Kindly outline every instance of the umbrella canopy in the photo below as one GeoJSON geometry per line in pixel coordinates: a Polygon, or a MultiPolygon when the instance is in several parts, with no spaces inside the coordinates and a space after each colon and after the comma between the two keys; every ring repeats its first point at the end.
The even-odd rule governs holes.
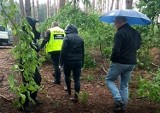
{"type": "Polygon", "coordinates": [[[100,17],[100,20],[104,22],[110,23],[114,23],[115,17],[120,16],[125,16],[127,20],[127,23],[131,25],[137,24],[138,25],[147,25],[151,24],[151,20],[145,15],[144,14],[134,10],[130,9],[126,9],[124,10],[113,10],[106,13],[100,17]]]}

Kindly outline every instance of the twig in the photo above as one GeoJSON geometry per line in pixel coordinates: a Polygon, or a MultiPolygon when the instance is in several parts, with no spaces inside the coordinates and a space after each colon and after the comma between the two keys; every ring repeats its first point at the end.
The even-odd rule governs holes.
{"type": "Polygon", "coordinates": [[[152,63],[152,65],[156,67],[160,67],[159,65],[152,63]]]}
{"type": "Polygon", "coordinates": [[[2,82],[4,78],[4,76],[2,76],[2,79],[1,77],[0,82],[2,82]]]}
{"type": "Polygon", "coordinates": [[[104,72],[107,73],[107,69],[106,71],[103,65],[101,67],[104,72]]]}
{"type": "Polygon", "coordinates": [[[4,99],[9,101],[13,99],[7,99],[4,95],[0,95],[0,97],[2,97],[4,99]]]}
{"type": "Polygon", "coordinates": [[[5,10],[5,9],[2,2],[3,2],[2,0],[0,4],[2,8],[2,10],[6,16],[7,16],[9,20],[16,29],[17,27],[11,19],[5,10]]]}

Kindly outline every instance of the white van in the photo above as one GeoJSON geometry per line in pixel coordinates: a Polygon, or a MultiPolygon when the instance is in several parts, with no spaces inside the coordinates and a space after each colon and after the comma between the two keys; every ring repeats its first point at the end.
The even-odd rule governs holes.
{"type": "Polygon", "coordinates": [[[5,44],[10,45],[11,45],[13,41],[12,37],[11,28],[9,26],[5,27],[4,28],[1,24],[0,27],[0,45],[5,45],[3,44],[7,45],[5,44]]]}

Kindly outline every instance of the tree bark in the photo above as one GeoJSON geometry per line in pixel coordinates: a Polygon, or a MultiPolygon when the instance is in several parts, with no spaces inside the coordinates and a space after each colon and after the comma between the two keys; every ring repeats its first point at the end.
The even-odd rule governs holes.
{"type": "Polygon", "coordinates": [[[120,1],[121,0],[116,0],[116,9],[119,9],[120,1]]]}
{"type": "Polygon", "coordinates": [[[33,16],[31,17],[35,18],[36,17],[35,12],[36,12],[35,7],[35,5],[34,0],[32,0],[32,14],[33,16]]]}
{"type": "Polygon", "coordinates": [[[133,7],[132,8],[133,0],[126,0],[126,9],[132,9],[133,7]]]}
{"type": "Polygon", "coordinates": [[[93,0],[92,3],[92,8],[95,9],[95,0],[93,0]]]}
{"type": "Polygon", "coordinates": [[[110,10],[113,10],[114,2],[116,0],[111,0],[111,5],[110,10]]]}
{"type": "Polygon", "coordinates": [[[36,1],[37,6],[36,15],[36,19],[39,20],[39,0],[36,1]]]}
{"type": "Polygon", "coordinates": [[[107,0],[107,13],[110,9],[110,5],[109,0],[107,0]]]}
{"type": "Polygon", "coordinates": [[[31,16],[31,5],[30,0],[25,0],[25,8],[26,16],[31,16]]]}
{"type": "Polygon", "coordinates": [[[62,9],[60,8],[64,7],[66,0],[59,0],[59,8],[62,9]]]}
{"type": "Polygon", "coordinates": [[[47,0],[47,18],[51,17],[50,16],[50,0],[47,0]]]}
{"type": "Polygon", "coordinates": [[[23,0],[19,0],[20,7],[21,15],[21,16],[25,17],[25,13],[23,0]]]}

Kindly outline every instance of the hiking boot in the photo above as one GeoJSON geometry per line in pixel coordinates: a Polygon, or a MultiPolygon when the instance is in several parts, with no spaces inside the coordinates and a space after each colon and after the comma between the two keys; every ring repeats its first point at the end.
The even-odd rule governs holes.
{"type": "Polygon", "coordinates": [[[70,100],[74,103],[75,103],[79,102],[78,98],[77,98],[73,97],[75,98],[70,98],[70,100]]]}
{"type": "Polygon", "coordinates": [[[64,86],[64,91],[68,91],[68,90],[66,86],[64,86]]]}
{"type": "Polygon", "coordinates": [[[69,96],[70,94],[71,96],[71,89],[70,88],[67,90],[69,96]]]}
{"type": "Polygon", "coordinates": [[[116,113],[125,113],[125,106],[124,102],[120,100],[121,101],[115,101],[113,111],[116,113]]]}
{"type": "Polygon", "coordinates": [[[42,102],[36,99],[35,101],[34,99],[34,101],[36,105],[37,106],[38,106],[44,103],[42,103],[42,102]]]}

